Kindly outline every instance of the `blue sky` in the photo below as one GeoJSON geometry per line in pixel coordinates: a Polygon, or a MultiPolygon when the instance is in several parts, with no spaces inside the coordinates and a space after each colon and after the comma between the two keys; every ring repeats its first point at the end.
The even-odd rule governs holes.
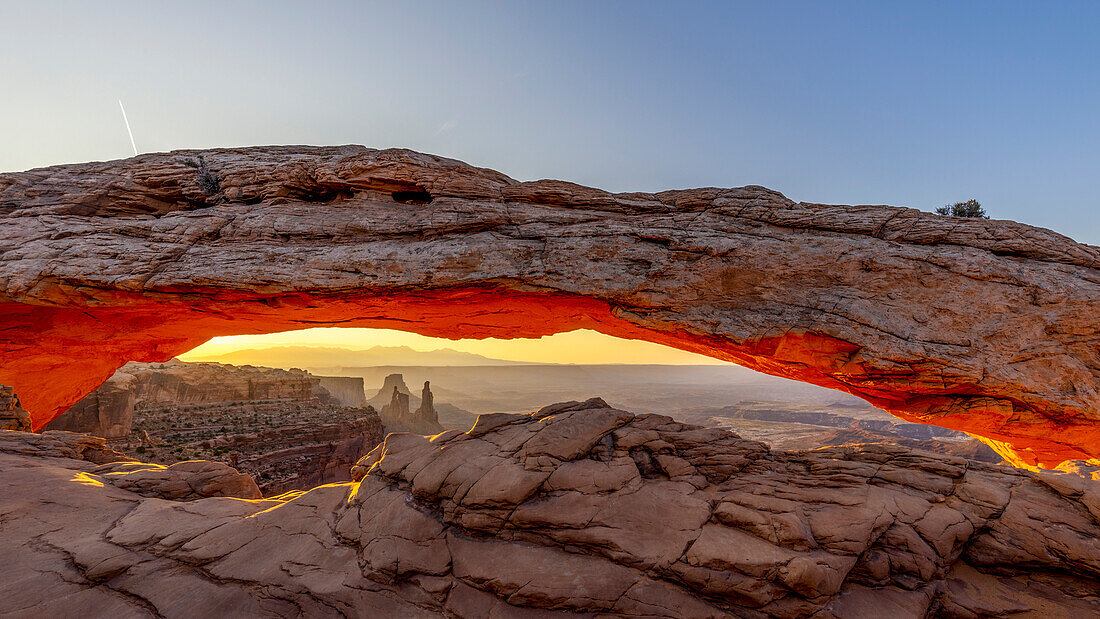
{"type": "Polygon", "coordinates": [[[802,201],[902,205],[925,209],[974,196],[995,216],[1049,227],[1085,242],[1100,243],[1100,3],[1049,2],[724,2],[720,3],[518,2],[222,2],[0,2],[0,171],[129,156],[130,146],[115,100],[124,99],[140,150],[288,143],[399,146],[455,157],[523,179],[560,178],[617,191],[764,184],[802,201]]]}

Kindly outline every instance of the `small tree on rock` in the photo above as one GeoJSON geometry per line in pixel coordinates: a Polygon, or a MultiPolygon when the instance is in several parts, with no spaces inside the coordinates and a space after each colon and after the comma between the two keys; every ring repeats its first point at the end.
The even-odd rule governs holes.
{"type": "Polygon", "coordinates": [[[937,208],[935,211],[937,214],[959,217],[990,219],[979,202],[973,198],[969,200],[937,208]]]}
{"type": "Polygon", "coordinates": [[[196,170],[197,174],[196,181],[202,190],[208,195],[213,195],[219,192],[221,188],[220,185],[221,180],[218,175],[209,169],[206,161],[203,155],[198,155],[197,159],[193,158],[183,159],[181,163],[196,170]]]}

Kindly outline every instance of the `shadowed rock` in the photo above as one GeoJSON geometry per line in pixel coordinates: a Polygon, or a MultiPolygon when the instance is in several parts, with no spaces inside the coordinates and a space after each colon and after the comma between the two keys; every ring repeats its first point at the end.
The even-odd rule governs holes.
{"type": "Polygon", "coordinates": [[[410,432],[428,435],[432,435],[443,431],[443,427],[440,425],[437,412],[434,406],[434,398],[429,386],[429,382],[425,381],[421,397],[416,399],[417,407],[415,411],[409,410],[414,399],[405,383],[402,374],[396,373],[386,377],[381,391],[369,401],[378,402],[386,393],[389,401],[381,406],[380,415],[387,431],[410,432]]]}
{"type": "Polygon", "coordinates": [[[18,397],[11,386],[5,385],[0,385],[0,429],[6,430],[30,432],[32,428],[31,416],[22,406],[18,397]]]}
{"type": "Polygon", "coordinates": [[[413,414],[413,417],[418,426],[441,430],[443,429],[439,426],[438,414],[434,406],[434,397],[430,389],[430,382],[425,380],[422,392],[420,405],[413,414]]]}

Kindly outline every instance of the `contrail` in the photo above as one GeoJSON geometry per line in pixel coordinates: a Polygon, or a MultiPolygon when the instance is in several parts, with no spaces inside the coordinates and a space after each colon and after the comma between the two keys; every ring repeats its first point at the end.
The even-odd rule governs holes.
{"type": "Polygon", "coordinates": [[[132,131],[125,112],[121,99],[118,100],[118,101],[129,136],[135,157],[138,153],[132,131]]]}

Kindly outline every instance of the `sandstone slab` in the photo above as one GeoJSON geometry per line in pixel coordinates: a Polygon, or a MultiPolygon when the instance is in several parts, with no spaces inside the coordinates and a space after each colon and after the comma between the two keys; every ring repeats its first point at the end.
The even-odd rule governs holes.
{"type": "MultiPolygon", "coordinates": [[[[10,593],[0,598],[3,616],[73,615],[91,608],[124,616],[314,616],[587,617],[591,616],[700,617],[913,617],[1093,616],[1100,612],[1100,484],[1067,474],[1029,472],[894,446],[839,447],[779,453],[725,431],[685,425],[662,416],[633,415],[592,400],[549,407],[530,415],[491,418],[478,433],[448,432],[432,438],[396,433],[360,461],[365,473],[356,483],[333,484],[264,501],[223,497],[168,501],[109,483],[79,456],[87,441],[69,433],[0,432],[0,554],[0,578],[10,593]],[[587,449],[555,455],[529,448],[569,426],[587,449]],[[480,483],[502,478],[543,480],[523,486],[470,500],[480,483]]],[[[206,464],[184,462],[176,468],[199,474],[206,464]]],[[[110,470],[138,470],[148,466],[132,462],[110,470]]]]}

